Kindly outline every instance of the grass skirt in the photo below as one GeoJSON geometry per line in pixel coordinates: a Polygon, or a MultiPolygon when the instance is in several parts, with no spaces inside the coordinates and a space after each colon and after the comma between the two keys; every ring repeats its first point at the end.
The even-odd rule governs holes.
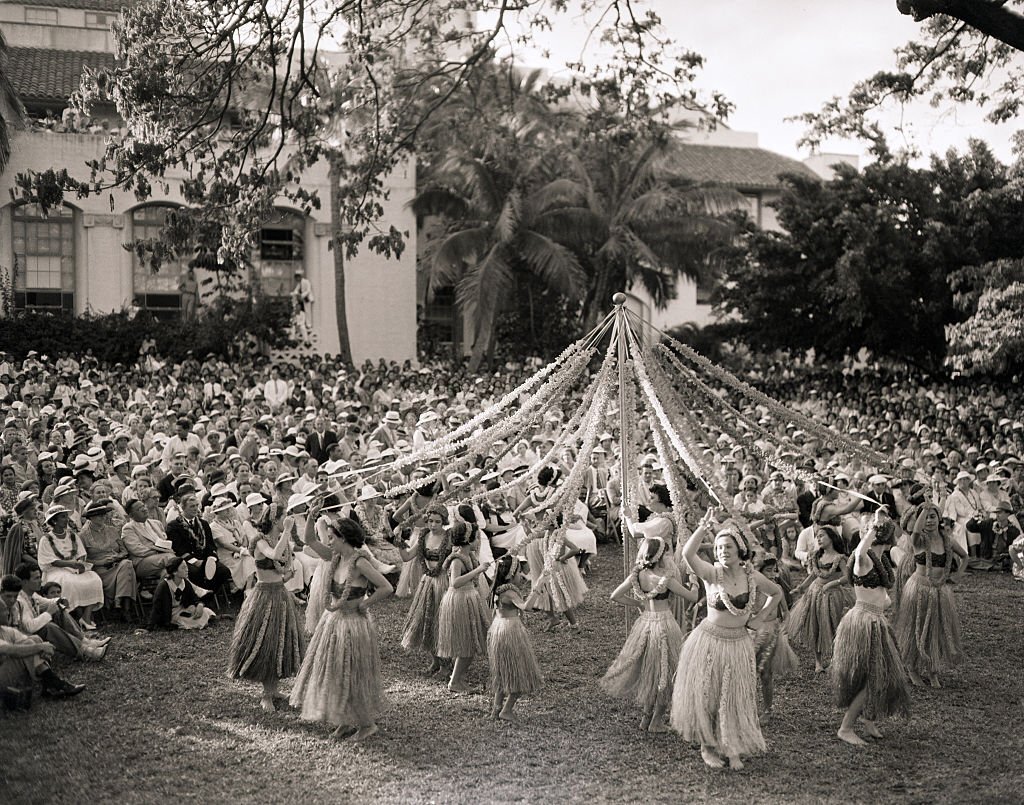
{"type": "Polygon", "coordinates": [[[962,643],[961,626],[951,585],[944,582],[937,585],[926,577],[915,573],[907,582],[902,593],[900,607],[894,621],[895,637],[907,670],[922,675],[929,676],[944,672],[957,665],[962,660],[962,643]]]}
{"type": "Polygon", "coordinates": [[[620,652],[600,682],[601,688],[611,696],[634,700],[644,712],[649,712],[658,704],[665,705],[670,697],[684,637],[672,611],[668,609],[663,611],[645,611],[636,620],[620,652]]]}
{"type": "Polygon", "coordinates": [[[409,561],[403,562],[400,575],[396,588],[395,597],[404,599],[412,597],[419,584],[419,582],[423,575],[422,562],[418,559],[414,559],[409,561]]]}
{"type": "Polygon", "coordinates": [[[447,658],[471,657],[487,653],[488,614],[476,584],[472,582],[457,588],[448,586],[440,602],[437,623],[437,655],[447,658]]]}
{"type": "Polygon", "coordinates": [[[487,635],[487,651],[490,671],[488,687],[491,691],[506,694],[529,694],[538,691],[543,685],[543,677],[527,630],[519,617],[494,617],[487,635]]]}
{"type": "Polygon", "coordinates": [[[228,673],[231,678],[242,678],[261,682],[292,677],[297,673],[303,658],[305,641],[298,609],[293,597],[285,588],[283,581],[272,582],[260,581],[246,596],[236,621],[229,653],[228,673]]]}
{"type": "Polygon", "coordinates": [[[334,725],[365,726],[374,722],[382,709],[382,698],[377,628],[371,616],[353,612],[345,613],[338,610],[324,613],[313,635],[290,696],[290,704],[299,709],[303,720],[327,722],[334,725]]]}
{"type": "Polygon", "coordinates": [[[915,556],[912,549],[905,552],[895,571],[894,585],[889,592],[892,603],[892,612],[897,612],[902,598],[903,592],[910,577],[914,575],[916,569],[915,556]]]}
{"type": "Polygon", "coordinates": [[[578,607],[584,601],[587,588],[574,557],[564,563],[554,562],[549,573],[545,572],[545,556],[550,547],[548,538],[533,540],[527,547],[527,558],[531,573],[532,587],[526,602],[527,608],[549,612],[561,612],[578,607]]]}
{"type": "Polygon", "coordinates": [[[407,649],[420,649],[437,657],[438,643],[438,618],[441,600],[449,584],[448,575],[442,572],[438,576],[422,575],[409,608],[403,630],[402,646],[407,649]]]}
{"type": "Polygon", "coordinates": [[[764,751],[766,746],[757,717],[757,677],[753,644],[746,627],[723,627],[704,620],[687,638],[682,647],[674,684],[669,724],[686,740],[706,745],[727,756],[748,755],[764,751]]]}
{"type": "Polygon", "coordinates": [[[767,624],[752,635],[758,674],[764,674],[768,669],[774,679],[784,678],[794,672],[798,667],[800,661],[790,645],[787,633],[781,621],[776,620],[767,624]]]}
{"type": "Polygon", "coordinates": [[[863,717],[872,720],[908,713],[910,699],[907,674],[896,644],[892,629],[880,607],[858,602],[843,618],[836,633],[833,661],[830,672],[835,691],[835,703],[845,710],[861,690],[867,689],[863,717]]]}
{"type": "Polygon", "coordinates": [[[330,570],[331,562],[322,560],[315,569],[309,585],[305,615],[305,630],[307,634],[312,634],[315,630],[323,613],[323,605],[326,600],[323,593],[327,575],[330,570]]]}
{"type": "Polygon", "coordinates": [[[819,578],[815,578],[792,610],[787,623],[788,636],[797,644],[815,650],[822,661],[827,663],[831,659],[835,631],[845,612],[853,603],[852,590],[842,585],[823,591],[824,582],[819,578]]]}

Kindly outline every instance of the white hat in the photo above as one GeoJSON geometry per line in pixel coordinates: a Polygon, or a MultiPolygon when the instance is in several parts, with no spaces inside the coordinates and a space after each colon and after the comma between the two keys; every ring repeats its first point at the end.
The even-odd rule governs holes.
{"type": "Polygon", "coordinates": [[[267,502],[265,497],[261,494],[256,492],[252,492],[247,495],[244,501],[245,505],[250,508],[259,505],[264,504],[267,502]]]}
{"type": "Polygon", "coordinates": [[[428,410],[419,415],[417,425],[423,425],[440,420],[438,414],[434,411],[428,410]]]}
{"type": "Polygon", "coordinates": [[[288,499],[286,507],[286,513],[290,513],[295,509],[310,502],[311,498],[307,495],[299,493],[291,494],[288,499]]]}
{"type": "Polygon", "coordinates": [[[359,494],[357,500],[362,501],[369,501],[381,497],[381,493],[371,485],[364,485],[361,489],[359,494]]]}
{"type": "Polygon", "coordinates": [[[393,410],[388,410],[383,418],[385,422],[400,424],[401,422],[401,417],[398,412],[393,410]]]}
{"type": "Polygon", "coordinates": [[[218,497],[212,501],[209,507],[209,511],[212,513],[218,513],[230,509],[235,505],[230,498],[224,497],[218,497]]]}
{"type": "Polygon", "coordinates": [[[886,476],[880,474],[876,474],[869,477],[868,482],[870,485],[881,484],[885,484],[889,482],[886,476]]]}
{"type": "Polygon", "coordinates": [[[964,479],[974,480],[974,476],[970,473],[962,470],[954,477],[954,482],[958,482],[964,479]]]}

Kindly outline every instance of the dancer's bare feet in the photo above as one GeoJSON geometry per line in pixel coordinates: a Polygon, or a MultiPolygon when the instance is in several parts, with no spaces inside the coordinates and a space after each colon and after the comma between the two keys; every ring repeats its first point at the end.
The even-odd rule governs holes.
{"type": "Polygon", "coordinates": [[[331,733],[331,737],[340,740],[342,740],[352,736],[356,730],[350,725],[340,725],[331,733]]]}
{"type": "Polygon", "coordinates": [[[640,730],[647,730],[651,724],[652,714],[645,711],[642,716],[640,723],[640,730]]]}
{"type": "Polygon", "coordinates": [[[267,712],[276,712],[276,705],[273,697],[263,697],[260,704],[262,709],[267,712]]]}
{"type": "Polygon", "coordinates": [[[450,682],[448,686],[448,690],[453,693],[469,693],[473,691],[473,688],[465,683],[461,682],[450,682]]]}
{"type": "Polygon", "coordinates": [[[435,675],[440,671],[441,667],[441,663],[439,659],[435,658],[429,666],[425,669],[423,673],[427,676],[431,676],[435,675]]]}
{"type": "Polygon", "coordinates": [[[815,673],[823,673],[825,669],[823,665],[819,662],[816,661],[815,666],[815,673]]]}
{"type": "Polygon", "coordinates": [[[919,687],[924,685],[924,682],[920,675],[915,672],[909,672],[909,676],[912,684],[919,687]]]}
{"type": "Polygon", "coordinates": [[[876,739],[880,739],[884,738],[884,734],[879,730],[875,722],[866,719],[862,721],[863,731],[870,737],[876,739]]]}
{"type": "Polygon", "coordinates": [[[744,768],[744,765],[739,755],[735,756],[729,756],[729,767],[734,770],[740,770],[744,768]]]}
{"type": "Polygon", "coordinates": [[[498,715],[498,719],[511,723],[515,723],[519,720],[517,716],[511,711],[507,711],[503,709],[498,715]]]}
{"type": "Polygon", "coordinates": [[[719,755],[711,747],[705,746],[701,746],[701,755],[706,765],[712,768],[724,768],[725,762],[723,758],[719,755]]]}
{"type": "Polygon", "coordinates": [[[667,725],[663,721],[657,720],[659,721],[652,721],[648,728],[647,732],[658,734],[667,733],[670,731],[667,725]]]}
{"type": "Polygon", "coordinates": [[[840,728],[837,733],[837,736],[843,741],[855,746],[865,746],[868,744],[851,729],[840,728]]]}
{"type": "Polygon", "coordinates": [[[939,677],[937,675],[930,677],[930,684],[932,688],[938,689],[942,687],[939,677]]]}
{"type": "Polygon", "coordinates": [[[379,729],[376,724],[372,724],[366,727],[360,727],[348,740],[354,743],[364,741],[378,733],[379,729]]]}

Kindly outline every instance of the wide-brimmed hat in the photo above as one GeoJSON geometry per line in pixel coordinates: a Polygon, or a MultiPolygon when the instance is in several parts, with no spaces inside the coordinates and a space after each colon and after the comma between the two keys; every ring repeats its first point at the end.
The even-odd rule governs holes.
{"type": "Polygon", "coordinates": [[[888,483],[888,478],[885,476],[880,474],[876,474],[869,477],[868,482],[870,485],[874,485],[879,484],[883,485],[888,483]]]}
{"type": "Polygon", "coordinates": [[[957,483],[962,480],[966,479],[974,481],[974,477],[971,473],[962,470],[954,477],[954,482],[957,483]]]}
{"type": "Polygon", "coordinates": [[[286,472],[281,472],[274,481],[274,486],[277,487],[285,483],[292,482],[298,480],[297,476],[292,473],[286,472]]]}
{"type": "MultiPolygon", "coordinates": [[[[83,512],[83,516],[88,519],[91,518],[106,515],[114,510],[111,499],[105,498],[90,503],[83,512]]],[[[47,514],[47,518],[49,518],[50,513],[48,509],[47,514]]]]}
{"type": "Polygon", "coordinates": [[[55,517],[64,514],[71,514],[73,510],[58,504],[52,504],[47,508],[45,515],[45,521],[48,522],[55,517]]]}
{"type": "Polygon", "coordinates": [[[441,418],[439,416],[436,412],[428,410],[423,412],[418,418],[417,423],[418,425],[422,425],[437,421],[441,418]]]}
{"type": "Polygon", "coordinates": [[[212,513],[218,513],[229,509],[235,506],[234,502],[229,497],[218,497],[212,501],[209,507],[209,511],[212,513]]]}
{"type": "Polygon", "coordinates": [[[251,492],[246,497],[244,501],[245,505],[250,508],[259,505],[265,504],[269,501],[261,493],[255,492],[251,492]]]}
{"type": "Polygon", "coordinates": [[[390,410],[386,412],[382,420],[389,423],[401,424],[401,418],[400,413],[394,410],[390,410]]]}
{"type": "Polygon", "coordinates": [[[289,496],[286,507],[286,513],[291,513],[300,506],[308,504],[311,499],[309,496],[301,493],[296,493],[289,496]]]}
{"type": "Polygon", "coordinates": [[[18,516],[24,513],[34,504],[38,502],[38,495],[32,492],[23,492],[19,494],[13,509],[18,516]]]}

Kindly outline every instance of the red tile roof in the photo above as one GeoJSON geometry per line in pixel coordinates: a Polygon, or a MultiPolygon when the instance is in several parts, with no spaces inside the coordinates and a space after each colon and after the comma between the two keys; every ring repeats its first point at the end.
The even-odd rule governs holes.
{"type": "Polygon", "coordinates": [[[114,64],[114,55],[109,53],[11,47],[7,61],[6,70],[16,90],[23,101],[66,101],[79,87],[83,69],[87,66],[95,70],[112,68],[114,64]]]}
{"type": "Polygon", "coordinates": [[[740,189],[759,190],[781,188],[778,176],[783,173],[794,173],[816,178],[815,173],[799,161],[759,148],[747,148],[679,143],[674,150],[674,155],[670,162],[671,169],[680,175],[698,182],[706,182],[740,189]]]}
{"type": "Polygon", "coordinates": [[[21,4],[30,6],[81,9],[90,11],[109,12],[119,12],[122,7],[132,5],[132,0],[26,0],[21,4]]]}

